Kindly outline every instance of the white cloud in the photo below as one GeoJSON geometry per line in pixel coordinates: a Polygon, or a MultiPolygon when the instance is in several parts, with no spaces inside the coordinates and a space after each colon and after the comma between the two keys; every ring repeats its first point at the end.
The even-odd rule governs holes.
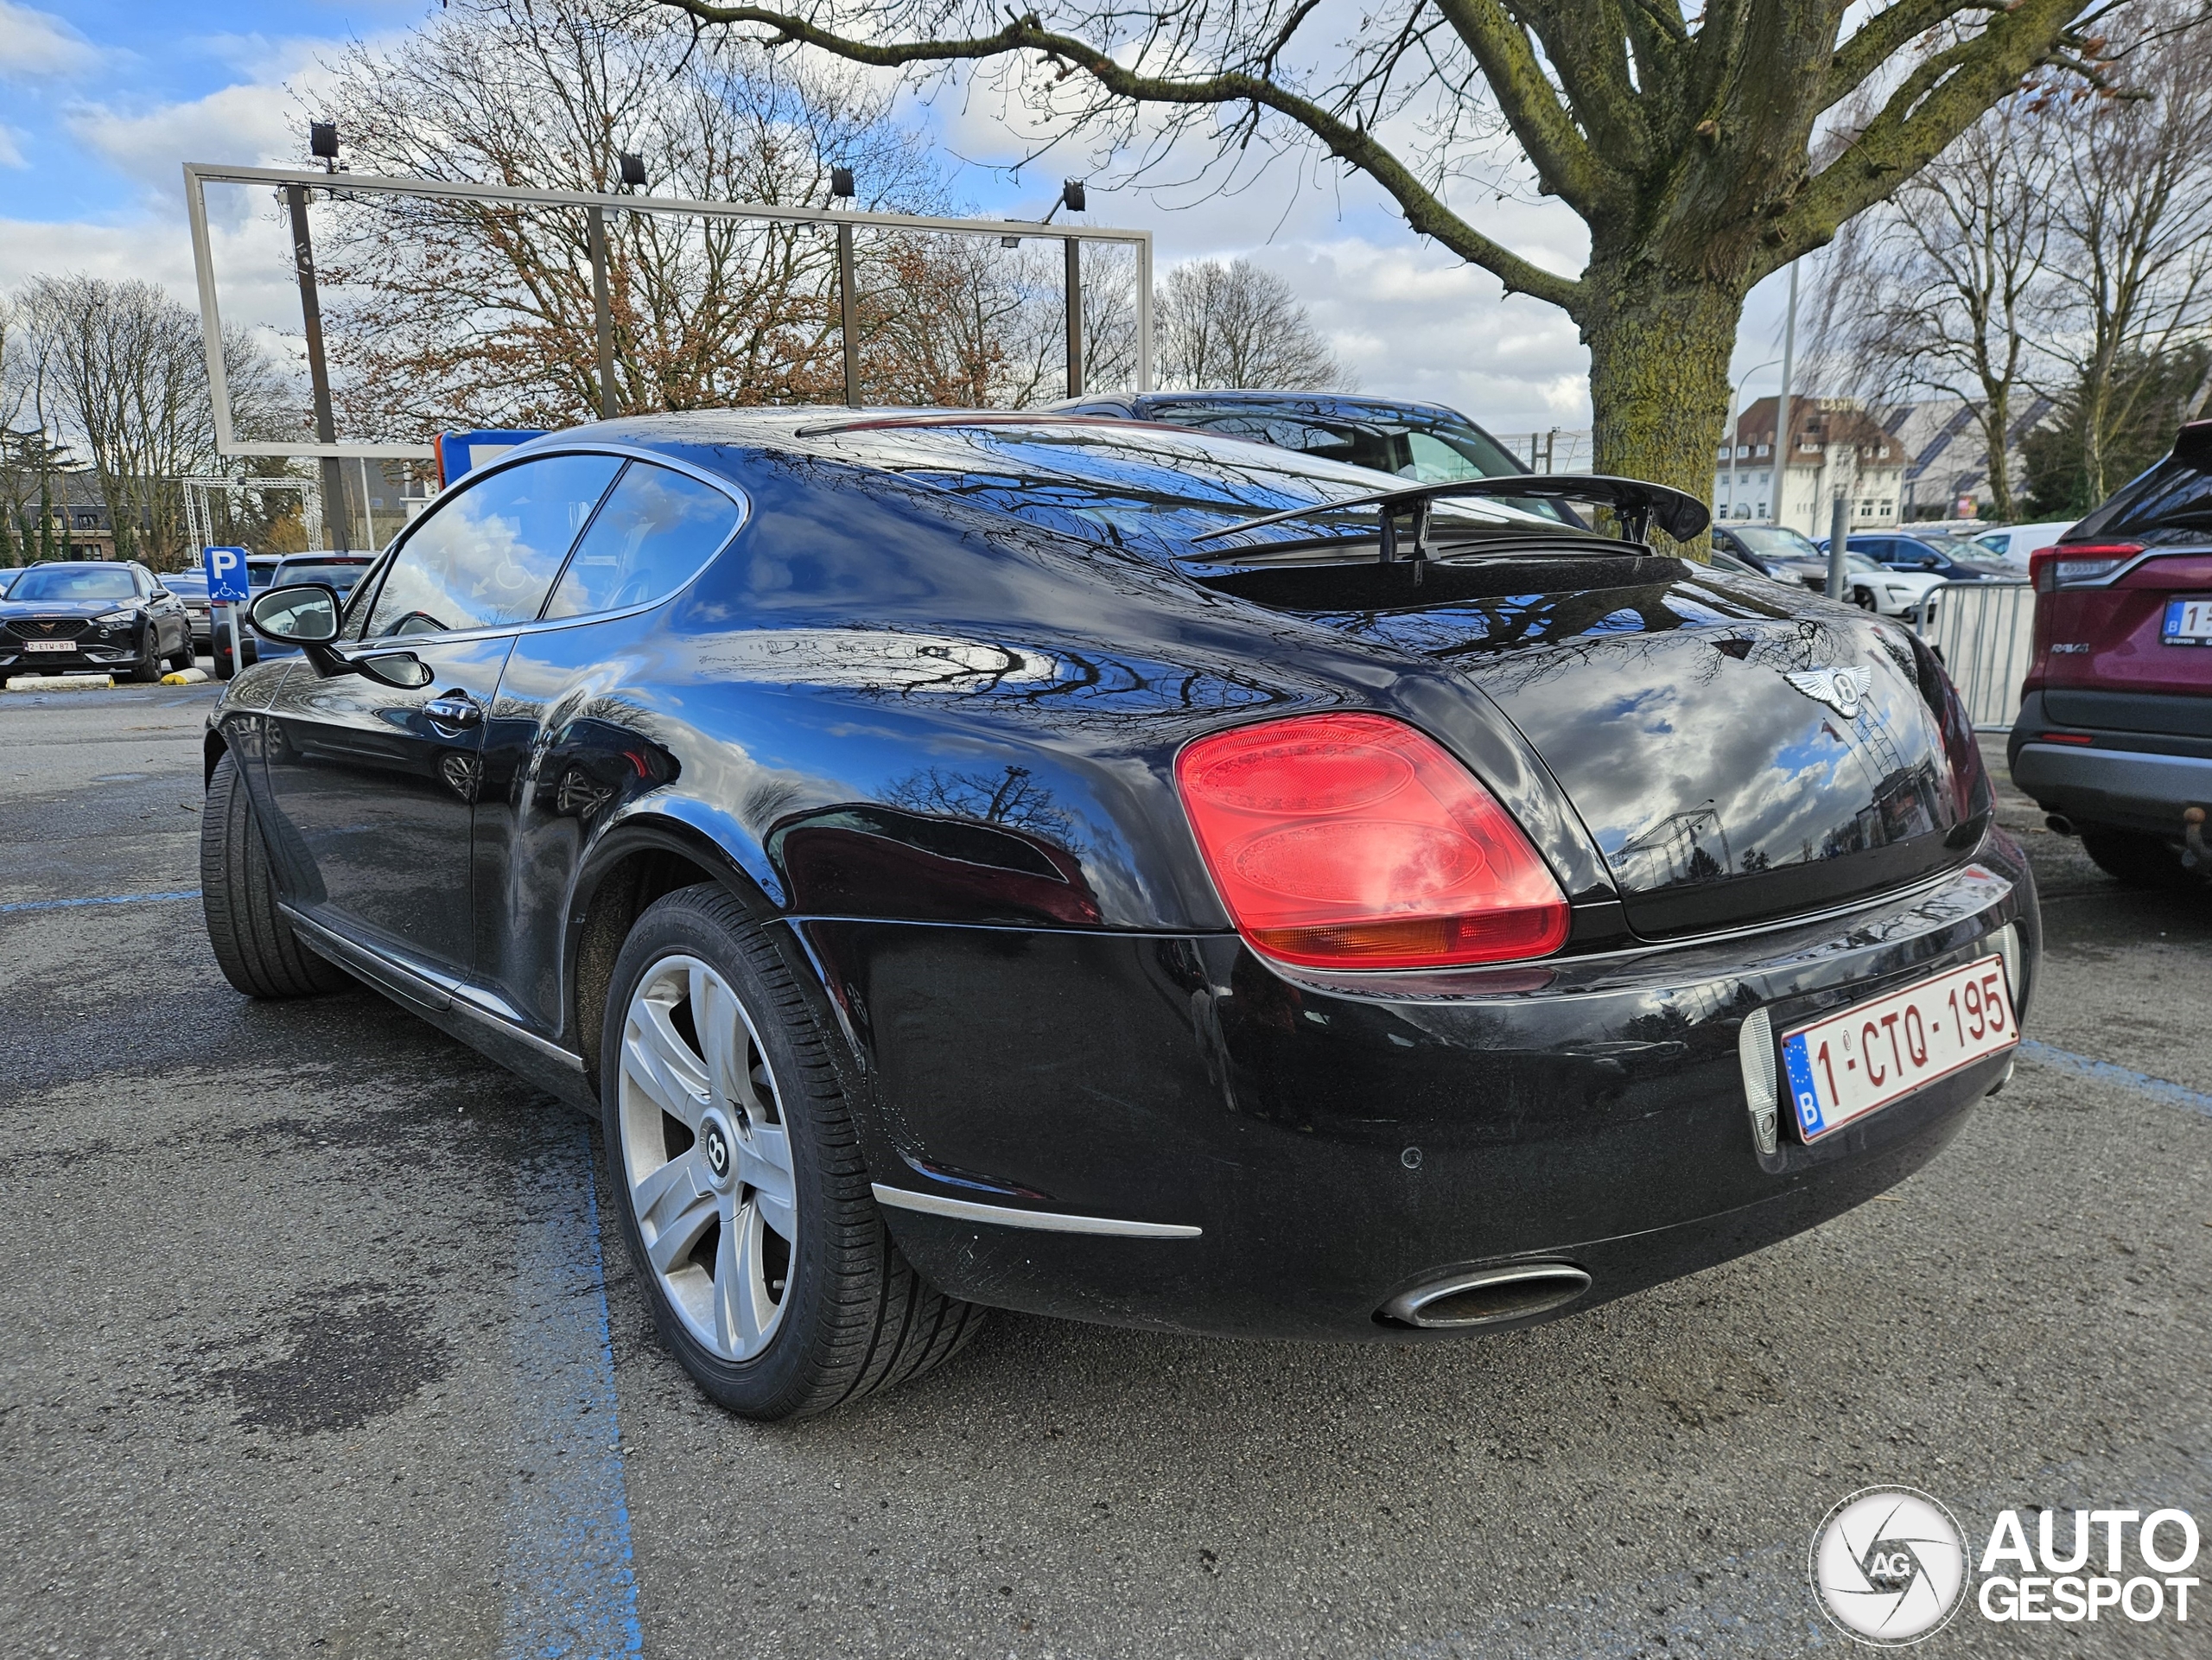
{"type": "Polygon", "coordinates": [[[0,125],[0,168],[21,169],[28,165],[16,142],[16,133],[4,125],[0,125]]]}
{"type": "Polygon", "coordinates": [[[291,152],[294,143],[286,118],[293,101],[283,86],[263,83],[232,86],[194,101],[162,105],[135,114],[98,105],[80,105],[67,116],[67,128],[77,139],[118,170],[155,193],[174,195],[181,188],[180,163],[189,159],[272,166],[291,152]]]}
{"type": "Polygon", "coordinates": [[[100,54],[68,23],[53,14],[5,0],[0,0],[0,79],[26,81],[39,79],[76,76],[90,71],[98,61],[100,54]]]}
{"type": "MultiPolygon", "coordinates": [[[[62,116],[67,133],[93,159],[116,169],[139,188],[137,207],[109,215],[48,223],[0,220],[0,290],[41,272],[80,270],[115,280],[155,281],[187,304],[198,305],[180,165],[188,160],[253,165],[283,165],[296,162],[296,140],[287,118],[297,111],[299,90],[321,80],[319,60],[334,53],[338,43],[308,40],[272,42],[241,38],[232,59],[242,80],[198,99],[136,107],[79,99],[62,116]]],[[[297,329],[299,321],[289,248],[266,191],[211,185],[207,194],[213,253],[225,323],[297,329]]]]}

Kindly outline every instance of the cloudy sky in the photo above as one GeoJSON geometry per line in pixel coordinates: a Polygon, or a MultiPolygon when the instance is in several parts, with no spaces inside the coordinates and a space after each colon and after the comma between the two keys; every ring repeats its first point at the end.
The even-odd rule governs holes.
{"type": "MultiPolygon", "coordinates": [[[[349,41],[395,35],[436,9],[432,0],[0,0],[0,289],[36,272],[69,270],[155,279],[188,300],[194,290],[177,165],[186,160],[276,164],[296,154],[291,133],[321,77],[318,64],[349,41]]],[[[1562,315],[1525,296],[1504,299],[1496,281],[1413,234],[1376,189],[1282,162],[1231,195],[1175,190],[1093,192],[1091,219],[1154,230],[1160,261],[1247,255],[1288,280],[1363,390],[1435,399],[1458,406],[1499,434],[1588,425],[1586,356],[1562,315]]],[[[1058,174],[1027,171],[1018,182],[993,164],[1012,161],[1016,149],[988,105],[944,98],[906,111],[959,166],[953,190],[988,214],[1039,213],[1050,200],[1058,174]]],[[[1556,205],[1459,201],[1491,233],[1553,270],[1579,270],[1586,246],[1579,220],[1556,205]]],[[[285,323],[283,270],[240,242],[225,270],[226,318],[285,323]]],[[[1738,340],[1737,374],[1778,355],[1784,283],[1776,278],[1754,295],[1738,340]]],[[[1768,366],[1753,378],[1747,396],[1774,391],[1779,371],[1768,366]]]]}

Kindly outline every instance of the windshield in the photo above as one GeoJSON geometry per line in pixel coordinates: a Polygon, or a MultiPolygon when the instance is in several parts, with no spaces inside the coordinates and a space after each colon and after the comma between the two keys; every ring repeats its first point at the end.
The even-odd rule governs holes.
{"type": "Polygon", "coordinates": [[[1752,552],[1764,557],[1816,560],[1825,557],[1811,540],[1797,531],[1780,526],[1756,526],[1738,525],[1727,526],[1731,533],[1752,552]]]}
{"type": "Polygon", "coordinates": [[[273,585],[299,582],[319,582],[327,584],[341,595],[349,592],[369,567],[365,563],[287,562],[271,571],[261,585],[273,585]]]}
{"type": "Polygon", "coordinates": [[[1195,412],[1188,417],[1192,424],[1236,436],[1257,437],[1282,448],[1423,482],[1440,482],[1518,474],[1524,470],[1503,448],[1470,424],[1409,414],[1390,418],[1358,419],[1256,410],[1233,410],[1218,412],[1195,412]]]}
{"type": "MultiPolygon", "coordinates": [[[[1309,516],[1195,545],[1226,558],[1265,544],[1341,537],[1374,544],[1379,518],[1374,506],[1330,512],[1329,502],[1373,494],[1377,484],[1374,473],[1296,452],[1187,429],[1039,423],[999,423],[970,426],[884,424],[827,436],[855,461],[931,485],[947,493],[1087,540],[1168,558],[1194,551],[1192,537],[1262,515],[1311,505],[1321,510],[1309,516]]],[[[1502,502],[1470,500],[1434,503],[1431,529],[1439,542],[1499,533],[1557,535],[1567,526],[1502,502]]]]}
{"type": "MultiPolygon", "coordinates": [[[[1867,556],[1860,553],[1847,551],[1846,556],[1847,568],[1853,572],[1882,572],[1887,569],[1867,556]]],[[[1821,557],[1824,562],[1827,557],[1821,554],[1821,557]]]]}
{"type": "Polygon", "coordinates": [[[86,601],[136,599],[137,590],[130,570],[119,566],[110,569],[73,567],[34,568],[26,571],[9,589],[8,598],[16,601],[86,601]]]}
{"type": "MultiPolygon", "coordinates": [[[[1324,459],[1426,483],[1516,476],[1529,469],[1488,435],[1460,418],[1412,408],[1382,407],[1367,415],[1298,405],[1240,403],[1225,405],[1168,403],[1155,410],[1163,421],[1262,442],[1324,459]]],[[[1541,517],[1573,523],[1557,503],[1532,500],[1516,504],[1541,517]]]]}

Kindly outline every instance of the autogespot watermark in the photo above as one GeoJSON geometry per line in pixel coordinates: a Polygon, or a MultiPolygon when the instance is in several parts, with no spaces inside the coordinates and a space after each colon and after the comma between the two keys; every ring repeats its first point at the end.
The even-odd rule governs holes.
{"type": "Polygon", "coordinates": [[[2142,1624],[2188,1621],[2201,1533],[2191,1513],[2175,1508],[2075,1510],[2063,1527],[2063,1512],[2006,1510],[1998,1512],[1976,1564],[1963,1530],[1942,1502],[1914,1488],[1878,1486],[1850,1494],[1830,1511],[1814,1532],[1808,1573],[1816,1599],[1827,1616],[1856,1641],[1885,1648],[1917,1644],[1939,1631],[1970,1601],[1990,1623],[2095,1622],[2101,1617],[2142,1624]]]}

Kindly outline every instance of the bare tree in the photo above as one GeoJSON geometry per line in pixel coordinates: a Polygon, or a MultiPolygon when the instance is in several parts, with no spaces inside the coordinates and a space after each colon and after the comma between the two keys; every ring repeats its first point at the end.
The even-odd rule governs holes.
{"type": "Polygon", "coordinates": [[[1341,385],[1344,375],[1287,283],[1242,258],[1229,263],[1201,259],[1171,269],[1154,302],[1159,367],[1162,385],[1184,388],[1319,390],[1341,385]]]}
{"type": "MultiPolygon", "coordinates": [[[[1065,262],[1059,244],[1031,242],[1008,251],[994,239],[949,234],[939,236],[887,235],[877,239],[864,272],[862,383],[871,402],[988,408],[1025,408],[1058,398],[1066,391],[1065,262]]],[[[1084,248],[1081,324],[1086,385],[1095,391],[1128,385],[1135,370],[1134,257],[1108,245],[1084,248]]]]}
{"type": "MultiPolygon", "coordinates": [[[[60,437],[83,448],[113,525],[117,554],[162,564],[181,556],[186,543],[181,477],[206,471],[216,462],[212,403],[200,315],[148,282],[115,283],[76,273],[32,278],[21,296],[21,308],[44,401],[42,414],[60,437]]],[[[244,332],[226,333],[223,355],[235,417],[248,435],[266,431],[283,405],[284,388],[273,366],[244,332]]]]}
{"type": "Polygon", "coordinates": [[[1870,8],[1830,0],[1751,4],[1748,0],[1390,0],[1355,11],[1306,0],[1201,0],[1133,9],[1116,0],[1062,0],[1048,10],[1005,10],[993,0],[658,0],[728,41],[774,42],[921,74],[984,60],[1057,141],[1077,137],[1103,150],[1132,146],[1137,169],[1189,137],[1218,157],[1223,178],[1258,149],[1310,147],[1373,181],[1398,204],[1412,229],[1574,318],[1590,350],[1599,467],[1707,493],[1729,394],[1727,366],[1745,296],[1757,280],[1827,241],[1847,220],[1888,196],[2029,76],[2044,68],[2097,78],[2100,42],[2083,23],[2098,0],[1892,0],[1870,8]],[[1504,191],[1557,196],[1587,224],[1592,253],[1580,277],[1549,270],[1485,232],[1466,203],[1504,191]],[[1816,167],[1809,149],[1822,117],[1872,89],[1873,112],[1816,167]]]}
{"type": "Polygon", "coordinates": [[[35,557],[35,536],[29,512],[50,458],[51,446],[40,405],[41,377],[23,307],[12,296],[0,293],[0,563],[11,564],[35,557]]]}
{"type": "Polygon", "coordinates": [[[2050,339],[2078,407],[2084,482],[2090,501],[2101,500],[2122,480],[2107,475],[2109,442],[2136,421],[2135,399],[2158,378],[2126,372],[2128,365],[2156,360],[2201,334],[2212,321],[2212,78],[2204,68],[2212,34],[2202,7],[2179,0],[2154,0],[2134,9],[2160,47],[2121,60],[2133,98],[2075,99],[2066,111],[2066,143],[2050,209],[2055,245],[2050,339]]]}
{"type": "MultiPolygon", "coordinates": [[[[619,153],[640,155],[655,192],[701,200],[818,205],[828,201],[832,164],[852,167],[870,206],[931,212],[943,207],[941,186],[924,146],[889,120],[887,98],[852,77],[776,69],[759,52],[705,53],[637,18],[624,0],[456,0],[393,47],[356,46],[340,57],[327,101],[357,166],[378,172],[597,193],[616,189],[619,153]]],[[[339,194],[331,202],[327,265],[334,359],[345,370],[348,425],[381,436],[413,437],[457,420],[502,425],[566,425],[596,412],[598,396],[592,278],[583,213],[339,194]]],[[[612,216],[610,249],[616,374],[621,406],[640,410],[823,399],[842,387],[833,241],[811,227],[690,219],[639,213],[612,216]]]]}
{"type": "Polygon", "coordinates": [[[2025,92],[2000,103],[1947,151],[1904,186],[1892,202],[1846,226],[1822,276],[1821,358],[1840,386],[1879,402],[1929,393],[1959,399],[1969,408],[1986,448],[1993,512],[2001,521],[2015,516],[2008,455],[2021,393],[2032,385],[2044,359],[2038,343],[2046,318],[2053,192],[2063,169],[2063,114],[2048,96],[2025,92]]]}

